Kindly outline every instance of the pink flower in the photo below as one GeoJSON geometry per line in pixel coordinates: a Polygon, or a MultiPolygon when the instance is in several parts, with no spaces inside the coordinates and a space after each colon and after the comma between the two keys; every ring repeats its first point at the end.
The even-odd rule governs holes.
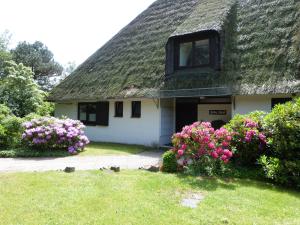
{"type": "Polygon", "coordinates": [[[227,141],[231,141],[232,139],[232,137],[231,136],[227,136],[226,139],[227,141]]]}
{"type": "Polygon", "coordinates": [[[225,141],[223,141],[222,144],[223,147],[228,147],[229,145],[229,143],[225,141]]]}
{"type": "Polygon", "coordinates": [[[215,144],[212,142],[211,141],[208,145],[208,146],[210,149],[214,149],[215,148],[215,144]]]}
{"type": "Polygon", "coordinates": [[[217,148],[216,152],[220,155],[224,154],[223,153],[223,149],[220,147],[218,148],[217,148]]]}
{"type": "Polygon", "coordinates": [[[210,139],[208,136],[205,136],[203,139],[204,144],[205,143],[208,143],[210,139]]]}
{"type": "Polygon", "coordinates": [[[185,153],[184,152],[181,148],[179,151],[178,149],[178,155],[181,156],[185,153]]]}
{"type": "Polygon", "coordinates": [[[182,150],[186,150],[187,146],[186,144],[183,144],[181,147],[182,150]]]}
{"type": "Polygon", "coordinates": [[[219,157],[217,152],[215,151],[214,150],[211,154],[212,157],[216,159],[219,157]]]}
{"type": "Polygon", "coordinates": [[[228,158],[231,158],[233,154],[232,153],[232,152],[227,149],[225,149],[223,154],[228,158]]]}
{"type": "Polygon", "coordinates": [[[225,155],[224,154],[221,158],[222,161],[228,160],[227,156],[225,155]]]}

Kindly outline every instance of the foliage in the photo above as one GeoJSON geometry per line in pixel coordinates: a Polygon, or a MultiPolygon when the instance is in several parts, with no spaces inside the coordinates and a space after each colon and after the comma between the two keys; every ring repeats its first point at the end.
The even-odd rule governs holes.
{"type": "Polygon", "coordinates": [[[262,126],[262,120],[266,113],[257,111],[246,115],[237,115],[225,126],[229,131],[233,133],[232,146],[237,150],[234,157],[234,161],[239,164],[246,166],[253,165],[255,164],[260,156],[265,153],[267,142],[266,136],[263,131],[262,126]]]}
{"type": "Polygon", "coordinates": [[[49,157],[66,157],[71,155],[66,151],[57,150],[47,151],[37,151],[33,149],[17,147],[18,148],[11,148],[3,150],[0,150],[0,158],[30,158],[49,157]]]}
{"type": "Polygon", "coordinates": [[[266,116],[264,122],[264,127],[266,131],[270,137],[270,142],[272,145],[274,152],[274,156],[278,156],[280,158],[285,159],[300,158],[300,98],[296,98],[293,102],[288,102],[284,104],[280,104],[275,106],[271,113],[266,116]]]}
{"type": "Polygon", "coordinates": [[[289,102],[285,104],[276,105],[272,112],[265,117],[264,122],[264,128],[268,134],[271,147],[270,151],[267,156],[262,156],[259,161],[262,166],[265,173],[266,177],[282,184],[289,185],[295,185],[300,187],[300,98],[296,98],[293,102],[289,102]]]}
{"type": "Polygon", "coordinates": [[[40,116],[54,116],[55,106],[55,104],[50,102],[43,101],[43,102],[38,108],[36,113],[40,116]]]}
{"type": "Polygon", "coordinates": [[[13,115],[7,106],[3,105],[0,104],[0,148],[13,147],[18,145],[21,141],[21,135],[23,131],[22,125],[22,119],[17,117],[13,115]]]}
{"type": "Polygon", "coordinates": [[[162,158],[163,162],[162,169],[164,172],[173,173],[177,171],[177,164],[176,153],[175,155],[174,151],[168,151],[164,153],[162,158]]]}
{"type": "Polygon", "coordinates": [[[84,149],[84,148],[89,142],[88,138],[85,136],[83,131],[84,125],[79,121],[68,119],[59,119],[52,117],[43,117],[38,119],[34,119],[23,124],[24,128],[26,129],[22,135],[23,140],[26,145],[34,148],[37,150],[56,150],[58,149],[67,150],[71,153],[74,154],[84,149]]]}
{"type": "Polygon", "coordinates": [[[280,184],[291,186],[300,189],[300,161],[299,159],[287,160],[281,159],[274,157],[268,157],[264,155],[262,156],[261,156],[258,162],[262,167],[266,178],[270,179],[280,184]]]}
{"type": "Polygon", "coordinates": [[[5,33],[0,34],[0,79],[3,75],[4,77],[4,72],[5,62],[11,60],[11,55],[9,51],[8,52],[8,47],[10,40],[10,36],[11,36],[8,31],[3,32],[5,33]]]}
{"type": "Polygon", "coordinates": [[[53,53],[41,42],[37,41],[32,44],[25,42],[20,42],[15,49],[11,51],[13,60],[17,63],[22,63],[26,66],[30,67],[34,73],[34,77],[39,83],[42,86],[47,90],[51,85],[49,82],[49,77],[58,76],[62,75],[63,68],[60,64],[55,61],[53,57],[53,53]]]}
{"type": "Polygon", "coordinates": [[[189,126],[183,128],[182,132],[175,134],[172,138],[172,142],[174,147],[173,151],[177,154],[178,164],[185,167],[186,166],[192,168],[197,168],[197,171],[203,172],[207,175],[213,175],[214,172],[219,170],[224,163],[227,164],[232,157],[233,153],[230,148],[230,146],[232,139],[232,135],[227,129],[223,128],[216,130],[212,128],[210,123],[206,122],[197,122],[189,126]]]}
{"type": "Polygon", "coordinates": [[[33,74],[29,68],[24,66],[21,64],[17,64],[11,61],[6,68],[6,75],[0,82],[0,103],[5,103],[11,110],[16,116],[22,117],[32,112],[37,112],[38,109],[43,102],[43,92],[39,89],[37,84],[33,81],[33,74]]]}

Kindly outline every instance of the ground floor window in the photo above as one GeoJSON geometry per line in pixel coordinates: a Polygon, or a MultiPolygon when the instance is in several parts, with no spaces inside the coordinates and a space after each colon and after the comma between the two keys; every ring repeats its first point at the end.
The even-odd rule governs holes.
{"type": "Polygon", "coordinates": [[[123,117],[123,102],[117,101],[119,102],[115,102],[115,117],[123,117]]]}
{"type": "Polygon", "coordinates": [[[108,126],[109,114],[109,103],[107,102],[94,102],[92,103],[79,103],[78,106],[78,119],[82,122],[87,125],[99,125],[108,126]]]}
{"type": "Polygon", "coordinates": [[[141,116],[141,101],[132,101],[132,118],[140,118],[141,116]]]}
{"type": "Polygon", "coordinates": [[[272,109],[278,104],[283,104],[287,102],[292,100],[292,98],[272,98],[271,103],[272,109]]]}

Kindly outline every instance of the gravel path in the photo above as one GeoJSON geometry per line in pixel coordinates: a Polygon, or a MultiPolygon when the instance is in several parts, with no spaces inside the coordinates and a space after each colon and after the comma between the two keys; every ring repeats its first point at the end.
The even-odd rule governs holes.
{"type": "Polygon", "coordinates": [[[4,158],[0,159],[0,172],[15,172],[19,171],[21,172],[44,171],[62,170],[66,167],[74,167],[78,170],[88,170],[99,169],[103,167],[118,166],[122,169],[137,169],[140,167],[158,164],[161,158],[162,152],[144,152],[136,155],[122,156],[92,156],[82,157],[78,156],[61,158],[31,158],[27,159],[19,158],[4,158]]]}

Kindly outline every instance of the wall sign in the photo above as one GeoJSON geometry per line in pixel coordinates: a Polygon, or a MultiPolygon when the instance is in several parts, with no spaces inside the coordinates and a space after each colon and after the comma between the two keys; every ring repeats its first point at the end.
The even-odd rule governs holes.
{"type": "Polygon", "coordinates": [[[209,110],[209,115],[227,115],[227,111],[225,110],[209,110]]]}

